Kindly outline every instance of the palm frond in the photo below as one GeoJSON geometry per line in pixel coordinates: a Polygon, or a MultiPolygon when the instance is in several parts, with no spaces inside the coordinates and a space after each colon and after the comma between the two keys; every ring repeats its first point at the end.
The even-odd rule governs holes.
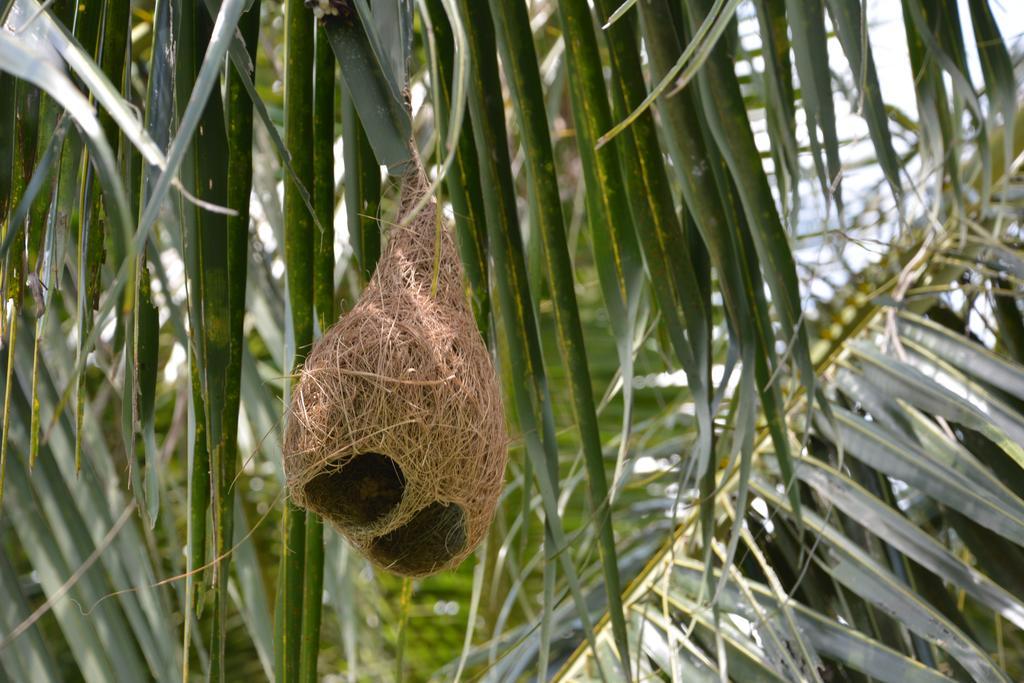
{"type": "Polygon", "coordinates": [[[0,680],[314,680],[330,671],[345,680],[623,680],[994,681],[1022,679],[1024,670],[1024,396],[1022,18],[997,2],[654,0],[323,0],[316,2],[0,1],[0,397],[0,680]],[[397,206],[397,185],[413,141],[445,216],[454,226],[474,315],[503,384],[511,438],[506,484],[486,542],[459,570],[408,583],[375,570],[334,532],[287,500],[280,449],[292,375],[319,334],[351,307],[373,274],[397,206]]]}

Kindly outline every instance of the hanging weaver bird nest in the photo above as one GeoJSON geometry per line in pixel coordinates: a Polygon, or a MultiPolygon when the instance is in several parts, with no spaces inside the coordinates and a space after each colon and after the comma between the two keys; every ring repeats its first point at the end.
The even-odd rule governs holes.
{"type": "Polygon", "coordinates": [[[403,180],[398,217],[372,279],[355,306],[323,335],[304,362],[292,400],[284,442],[284,464],[291,501],[324,517],[372,562],[399,575],[424,576],[458,565],[479,544],[488,529],[503,485],[507,440],[502,403],[496,374],[467,302],[460,263],[454,243],[432,197],[410,220],[411,215],[430,188],[417,158],[403,180]]]}

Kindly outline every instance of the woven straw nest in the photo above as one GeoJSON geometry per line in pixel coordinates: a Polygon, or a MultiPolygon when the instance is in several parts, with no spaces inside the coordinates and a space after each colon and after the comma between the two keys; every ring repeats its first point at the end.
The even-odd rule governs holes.
{"type": "Polygon", "coordinates": [[[372,562],[399,575],[424,576],[458,565],[479,544],[488,529],[502,488],[508,442],[498,381],[490,358],[468,307],[457,250],[432,197],[411,221],[408,216],[425,195],[429,186],[417,161],[416,170],[404,177],[398,218],[371,281],[354,307],[326,332],[314,346],[301,369],[289,411],[284,442],[284,466],[292,502],[324,517],[372,562]]]}

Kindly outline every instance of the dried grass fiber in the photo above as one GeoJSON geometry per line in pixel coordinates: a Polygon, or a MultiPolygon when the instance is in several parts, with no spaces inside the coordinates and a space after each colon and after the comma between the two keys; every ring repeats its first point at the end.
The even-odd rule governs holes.
{"type": "Polygon", "coordinates": [[[461,264],[451,235],[432,197],[411,221],[407,216],[428,190],[429,185],[417,160],[414,170],[403,179],[399,212],[373,277],[355,306],[327,331],[314,346],[301,369],[289,411],[284,442],[284,463],[289,493],[294,503],[322,516],[374,563],[399,575],[422,576],[458,565],[482,540],[490,524],[502,488],[508,442],[499,386],[492,362],[467,303],[461,264]]]}

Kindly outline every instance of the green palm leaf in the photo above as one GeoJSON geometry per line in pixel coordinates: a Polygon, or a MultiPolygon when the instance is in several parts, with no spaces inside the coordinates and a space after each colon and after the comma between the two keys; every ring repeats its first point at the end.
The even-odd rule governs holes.
{"type": "Polygon", "coordinates": [[[1020,15],[991,0],[901,0],[893,5],[842,0],[640,0],[331,0],[278,2],[0,1],[0,492],[0,680],[349,680],[992,681],[1024,679],[1024,672],[1024,318],[1020,15]],[[423,161],[442,215],[456,235],[473,312],[503,385],[510,441],[505,482],[486,541],[459,569],[407,583],[373,567],[337,534],[287,500],[280,448],[292,374],[316,339],[361,296],[387,240],[412,143],[423,161]]]}

